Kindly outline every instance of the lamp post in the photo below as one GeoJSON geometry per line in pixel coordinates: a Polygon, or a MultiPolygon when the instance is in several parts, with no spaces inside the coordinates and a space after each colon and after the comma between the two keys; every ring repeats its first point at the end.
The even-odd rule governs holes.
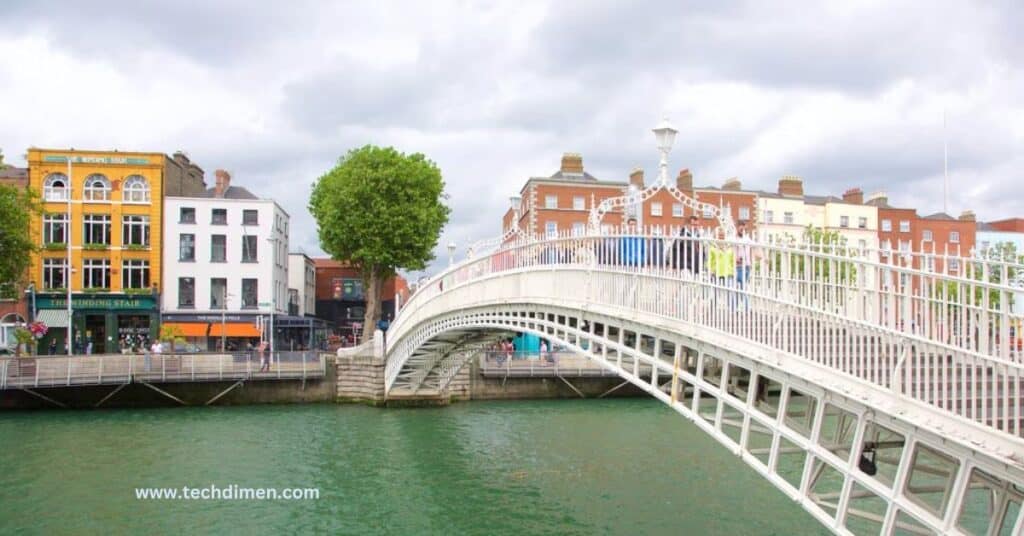
{"type": "Polygon", "coordinates": [[[668,167],[667,156],[673,145],[675,136],[678,132],[671,124],[667,118],[663,118],[659,124],[652,130],[656,137],[657,146],[660,153],[659,174],[659,184],[666,187],[668,183],[668,167]]]}
{"type": "Polygon", "coordinates": [[[454,260],[454,255],[456,248],[456,244],[453,242],[449,242],[447,249],[449,253],[449,267],[453,266],[454,260]]]}
{"type": "Polygon", "coordinates": [[[278,263],[277,246],[279,239],[276,237],[270,237],[266,240],[273,245],[273,250],[271,272],[271,281],[272,285],[270,313],[270,336],[269,340],[270,346],[270,364],[274,363],[274,344],[275,334],[274,323],[276,308],[277,280],[274,276],[278,263]]]}
{"type": "Polygon", "coordinates": [[[235,295],[227,293],[227,285],[224,286],[222,296],[222,320],[221,351],[226,353],[226,319],[227,301],[229,297],[233,297],[235,295]]]}

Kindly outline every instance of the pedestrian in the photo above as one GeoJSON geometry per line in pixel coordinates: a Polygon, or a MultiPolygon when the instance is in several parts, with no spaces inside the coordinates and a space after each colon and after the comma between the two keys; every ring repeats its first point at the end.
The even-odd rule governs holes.
{"type": "Polygon", "coordinates": [[[724,231],[719,229],[719,239],[711,243],[708,259],[708,268],[712,278],[711,279],[712,283],[716,284],[715,293],[717,303],[717,297],[724,292],[730,292],[725,289],[730,288],[734,285],[735,267],[735,254],[731,246],[723,242],[724,236],[724,231]]]}
{"type": "Polygon", "coordinates": [[[679,232],[679,237],[676,241],[672,261],[673,269],[686,270],[695,275],[699,274],[701,263],[701,249],[699,241],[699,227],[697,215],[690,214],[688,226],[682,227],[679,232]]]}
{"type": "Polygon", "coordinates": [[[268,346],[268,342],[264,341],[259,345],[259,351],[261,358],[261,367],[258,372],[269,372],[270,368],[270,364],[268,346]]]}
{"type": "Polygon", "coordinates": [[[86,349],[86,355],[91,355],[93,351],[93,342],[91,339],[87,342],[86,349]]]}
{"type": "Polygon", "coordinates": [[[750,238],[747,233],[745,223],[740,222],[737,231],[737,244],[735,248],[736,278],[736,287],[739,293],[743,305],[743,309],[749,309],[749,298],[747,294],[747,284],[750,278],[750,272],[752,264],[750,238]]]}
{"type": "Polygon", "coordinates": [[[640,267],[646,264],[645,245],[643,237],[639,236],[637,228],[637,220],[634,216],[627,219],[627,226],[625,230],[625,235],[620,240],[620,250],[622,265],[634,267],[640,267]]]}
{"type": "Polygon", "coordinates": [[[52,338],[49,344],[49,355],[56,355],[57,347],[57,343],[55,338],[52,338]]]}
{"type": "Polygon", "coordinates": [[[152,348],[146,345],[146,341],[140,341],[141,349],[144,355],[144,369],[147,373],[151,370],[152,364],[152,359],[151,352],[152,348]]]}
{"type": "Polygon", "coordinates": [[[540,353],[539,357],[545,360],[545,362],[547,361],[546,356],[548,348],[546,342],[541,340],[539,349],[540,353]]]}

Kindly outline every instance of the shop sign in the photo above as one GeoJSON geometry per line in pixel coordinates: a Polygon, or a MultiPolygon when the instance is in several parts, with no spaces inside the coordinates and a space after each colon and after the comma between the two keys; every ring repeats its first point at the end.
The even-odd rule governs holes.
{"type": "MultiPolygon", "coordinates": [[[[144,165],[149,163],[148,158],[130,157],[110,157],[88,156],[71,156],[69,160],[73,163],[96,164],[110,164],[133,165],[144,165]]],[[[58,163],[68,163],[69,156],[57,155],[48,155],[43,157],[43,162],[58,163]]]]}
{"type": "MultiPolygon", "coordinates": [[[[95,309],[116,310],[151,310],[156,308],[156,300],[154,296],[139,295],[141,296],[72,296],[72,306],[73,310],[95,309]]],[[[53,296],[39,295],[36,299],[36,309],[66,309],[68,304],[65,296],[53,296]]]]}
{"type": "Polygon", "coordinates": [[[223,315],[217,314],[163,314],[162,321],[166,323],[170,322],[174,323],[178,322],[183,323],[213,323],[220,324],[222,321],[227,322],[253,322],[255,319],[255,315],[249,315],[227,314],[223,315]]]}
{"type": "Polygon", "coordinates": [[[355,278],[334,278],[332,282],[333,298],[348,301],[358,301],[363,299],[363,283],[361,279],[355,278]]]}

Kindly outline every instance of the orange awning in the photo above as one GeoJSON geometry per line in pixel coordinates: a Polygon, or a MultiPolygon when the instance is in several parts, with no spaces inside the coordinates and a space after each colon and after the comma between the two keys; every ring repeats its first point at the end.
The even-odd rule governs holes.
{"type": "MultiPolygon", "coordinates": [[[[223,325],[223,335],[227,337],[260,337],[261,335],[255,324],[249,323],[227,323],[223,325]]],[[[211,323],[210,337],[222,337],[222,325],[219,323],[211,323]]]]}
{"type": "MultiPolygon", "coordinates": [[[[222,323],[203,323],[164,323],[163,326],[171,326],[178,329],[183,337],[222,337],[222,323]],[[206,333],[209,326],[209,334],[206,333]]],[[[253,323],[224,323],[224,336],[229,337],[260,337],[261,335],[259,331],[253,323]]]]}
{"type": "Polygon", "coordinates": [[[207,325],[206,323],[164,323],[163,326],[170,328],[175,328],[180,332],[183,337],[205,337],[207,325]]]}

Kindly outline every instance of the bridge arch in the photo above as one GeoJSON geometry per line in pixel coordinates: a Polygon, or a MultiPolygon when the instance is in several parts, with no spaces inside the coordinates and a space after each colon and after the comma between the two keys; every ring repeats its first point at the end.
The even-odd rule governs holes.
{"type": "MultiPolygon", "coordinates": [[[[734,291],[713,283],[655,271],[554,263],[478,273],[469,265],[443,276],[435,292],[426,294],[401,313],[389,348],[386,389],[389,395],[424,386],[440,389],[474,356],[475,344],[509,332],[529,332],[560,343],[645,390],[708,433],[834,531],[842,534],[887,533],[896,527],[912,532],[968,533],[982,526],[1021,530],[1020,507],[1024,479],[1019,442],[985,433],[984,426],[908,397],[896,372],[854,378],[839,362],[818,362],[794,352],[778,334],[764,337],[784,314],[779,302],[748,292],[752,311],[769,314],[736,315],[725,305],[734,291]],[[962,507],[980,492],[992,498],[987,519],[972,523],[962,507]],[[727,316],[744,319],[735,325],[707,320],[727,316]],[[971,437],[987,437],[987,445],[971,441],[971,437]]],[[[833,313],[802,320],[837,329],[844,316],[833,313]]],[[[841,326],[859,327],[851,321],[841,326]]]]}

